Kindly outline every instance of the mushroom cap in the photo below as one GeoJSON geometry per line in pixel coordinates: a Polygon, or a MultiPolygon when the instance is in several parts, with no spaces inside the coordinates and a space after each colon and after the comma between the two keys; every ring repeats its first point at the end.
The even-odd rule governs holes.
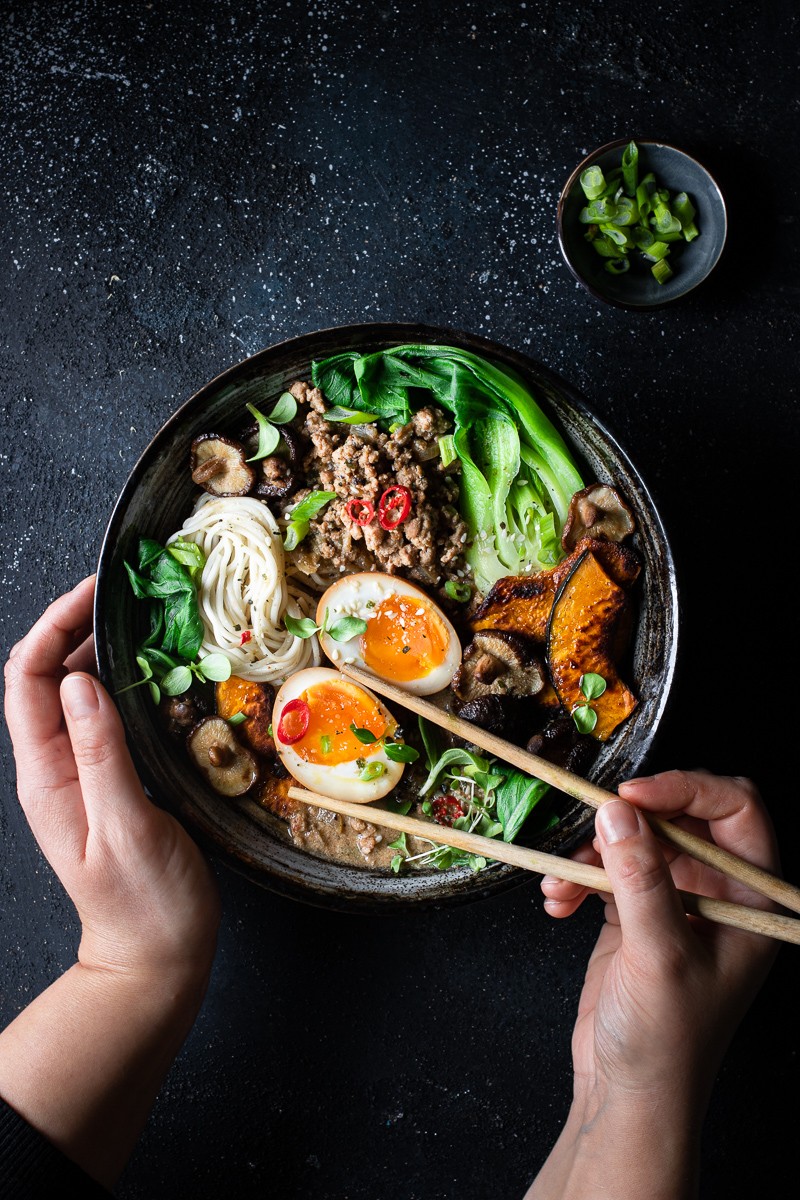
{"type": "MultiPolygon", "coordinates": [[[[303,454],[303,440],[300,434],[287,423],[278,427],[283,445],[280,453],[274,453],[255,463],[256,473],[255,495],[264,499],[277,499],[286,497],[298,487],[297,473],[303,454]]],[[[258,425],[254,422],[241,432],[241,439],[249,453],[255,454],[258,446],[258,425]]]]}
{"type": "Polygon", "coordinates": [[[615,489],[605,484],[595,483],[573,494],[561,538],[563,548],[568,552],[573,550],[581,538],[588,535],[595,538],[604,537],[617,543],[634,532],[636,526],[631,508],[615,489]]]}
{"type": "Polygon", "coordinates": [[[243,496],[250,492],[256,482],[256,473],[246,461],[246,451],[241,443],[221,435],[211,433],[198,436],[193,441],[191,447],[190,468],[193,481],[214,496],[243,496]]]}
{"type": "Polygon", "coordinates": [[[242,795],[250,789],[257,780],[259,774],[257,761],[253,754],[238,741],[228,723],[219,716],[209,716],[198,722],[187,736],[187,749],[195,765],[202,771],[212,788],[219,793],[229,797],[242,795]]]}
{"type": "Polygon", "coordinates": [[[461,664],[452,682],[453,692],[462,703],[490,695],[532,696],[541,691],[545,683],[545,670],[528,640],[511,632],[487,630],[477,632],[464,654],[461,664]]]}

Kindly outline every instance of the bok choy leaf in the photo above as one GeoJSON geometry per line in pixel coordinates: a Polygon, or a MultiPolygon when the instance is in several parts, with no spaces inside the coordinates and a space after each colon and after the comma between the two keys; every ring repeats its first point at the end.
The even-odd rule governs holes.
{"type": "Polygon", "coordinates": [[[469,535],[466,559],[482,592],[504,575],[535,572],[557,563],[562,555],[560,539],[571,496],[583,487],[582,479],[564,441],[520,377],[468,351],[449,346],[409,344],[366,355],[349,352],[312,364],[312,380],[330,403],[361,412],[388,425],[408,423],[416,409],[433,400],[454,417],[452,446],[461,464],[460,507],[469,535]]]}

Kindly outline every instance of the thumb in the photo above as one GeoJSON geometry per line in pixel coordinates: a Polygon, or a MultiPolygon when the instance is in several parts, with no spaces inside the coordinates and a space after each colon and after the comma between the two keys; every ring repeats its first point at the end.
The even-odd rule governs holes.
{"type": "Polygon", "coordinates": [[[611,881],[624,941],[632,948],[651,954],[656,946],[666,946],[674,939],[684,940],[688,933],[686,917],[667,864],[656,839],[645,818],[635,807],[620,799],[605,802],[596,813],[595,828],[604,867],[611,881]]]}
{"type": "Polygon", "coordinates": [[[61,684],[61,698],[90,828],[116,812],[132,813],[144,807],[150,807],[130,757],[120,716],[108,693],[92,676],[78,672],[67,674],[61,684]]]}

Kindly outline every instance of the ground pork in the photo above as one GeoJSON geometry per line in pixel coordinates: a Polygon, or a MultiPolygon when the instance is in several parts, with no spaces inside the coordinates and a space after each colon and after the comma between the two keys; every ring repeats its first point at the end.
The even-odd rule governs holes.
{"type": "Polygon", "coordinates": [[[346,572],[371,569],[400,574],[433,588],[467,574],[464,558],[468,531],[458,512],[459,489],[459,460],[443,469],[438,439],[453,429],[448,416],[437,408],[425,407],[416,412],[409,423],[390,434],[372,424],[357,426],[336,425],[323,419],[327,406],[320,390],[298,380],[289,387],[299,406],[298,419],[307,435],[308,447],[302,463],[303,488],[287,499],[287,506],[300,500],[311,489],[334,491],[337,497],[314,522],[292,559],[302,571],[329,579],[346,572]],[[377,514],[381,494],[393,485],[407,488],[413,498],[409,515],[395,530],[384,530],[377,518],[365,526],[356,525],[347,514],[347,503],[353,499],[369,501],[377,514]]]}

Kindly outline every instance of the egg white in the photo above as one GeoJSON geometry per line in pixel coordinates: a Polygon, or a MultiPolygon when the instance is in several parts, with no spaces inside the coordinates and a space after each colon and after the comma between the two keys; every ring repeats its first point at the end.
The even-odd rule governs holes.
{"type": "MultiPolygon", "coordinates": [[[[376,572],[362,572],[340,578],[328,588],[318,603],[316,618],[318,625],[331,624],[345,616],[356,617],[369,622],[380,602],[395,594],[418,599],[437,613],[445,628],[447,645],[443,661],[429,672],[416,679],[398,681],[387,675],[383,676],[411,693],[418,695],[430,695],[441,691],[448,686],[461,663],[462,649],[455,629],[437,604],[421,589],[398,577],[376,572]]],[[[377,675],[374,666],[368,666],[362,657],[359,634],[346,641],[336,641],[327,633],[321,631],[318,636],[322,650],[334,664],[354,664],[377,675]]]]}
{"type": "MultiPolygon", "coordinates": [[[[330,668],[319,667],[301,670],[289,678],[280,688],[274,702],[272,723],[275,746],[282,763],[293,778],[304,787],[328,797],[360,803],[367,803],[381,798],[394,789],[402,776],[405,764],[390,760],[386,755],[383,746],[366,758],[367,763],[381,762],[386,769],[379,778],[372,780],[359,779],[363,766],[356,765],[356,760],[330,765],[306,762],[290,745],[282,744],[278,733],[283,708],[291,700],[323,682],[343,679],[339,672],[330,668]]],[[[396,728],[397,722],[381,700],[368,690],[348,681],[349,686],[357,688],[373,700],[385,719],[389,732],[396,728]]]]}

